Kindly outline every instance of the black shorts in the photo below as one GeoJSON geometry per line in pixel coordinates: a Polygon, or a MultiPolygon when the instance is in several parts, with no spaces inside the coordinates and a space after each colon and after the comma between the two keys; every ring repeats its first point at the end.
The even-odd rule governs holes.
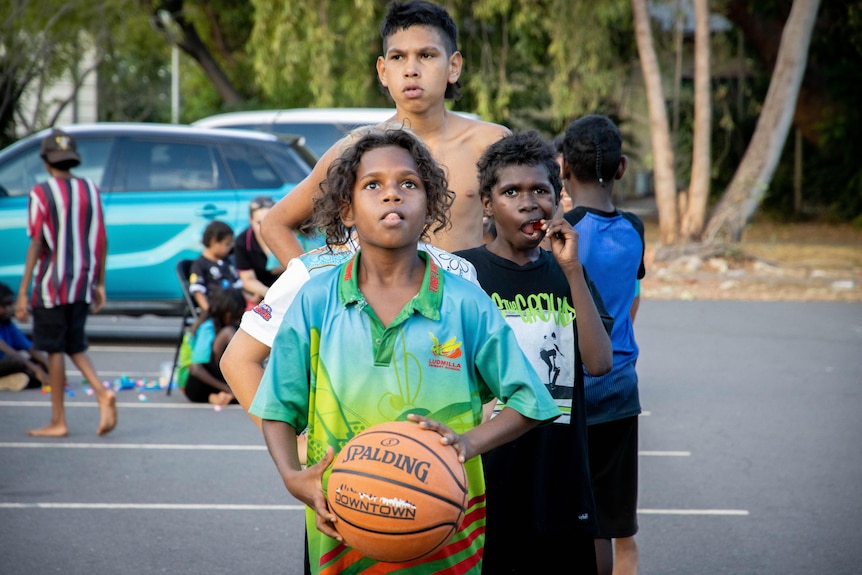
{"type": "Polygon", "coordinates": [[[618,420],[588,426],[590,471],[592,477],[598,527],[598,538],[620,538],[634,536],[638,531],[637,516],[638,470],[638,415],[618,420]]]}
{"type": "Polygon", "coordinates": [[[597,569],[594,538],[587,535],[575,535],[571,533],[550,533],[542,535],[536,533],[512,530],[508,533],[497,533],[497,537],[502,537],[506,541],[496,541],[494,545],[489,546],[490,540],[486,538],[486,544],[482,567],[482,575],[514,574],[521,575],[564,573],[572,575],[596,575],[597,569]]]}
{"type": "Polygon", "coordinates": [[[47,353],[65,353],[71,356],[88,350],[88,342],[85,330],[86,323],[89,312],[89,304],[84,302],[76,302],[49,308],[40,307],[33,309],[33,347],[47,353]]]}
{"type": "Polygon", "coordinates": [[[7,354],[0,358],[0,377],[18,373],[24,373],[29,377],[26,389],[41,387],[41,383],[34,372],[29,367],[23,357],[19,355],[7,354]]]}

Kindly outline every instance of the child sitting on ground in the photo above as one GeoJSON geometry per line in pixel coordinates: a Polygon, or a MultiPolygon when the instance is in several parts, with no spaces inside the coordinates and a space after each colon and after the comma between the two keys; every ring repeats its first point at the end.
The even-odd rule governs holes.
{"type": "Polygon", "coordinates": [[[214,220],[205,228],[202,240],[204,245],[203,253],[191,264],[189,282],[189,290],[198,307],[203,311],[209,310],[209,300],[215,292],[231,288],[242,288],[242,282],[232,263],[227,259],[233,249],[234,233],[231,227],[225,222],[214,220]]]}
{"type": "Polygon", "coordinates": [[[48,384],[47,373],[47,356],[41,352],[34,350],[31,342],[12,320],[15,301],[13,290],[7,285],[0,282],[0,390],[19,391],[26,388],[37,388],[48,384]]]}
{"type": "Polygon", "coordinates": [[[215,291],[211,296],[209,310],[201,315],[192,329],[190,343],[192,350],[188,376],[183,390],[190,401],[218,405],[227,405],[236,401],[221,372],[219,364],[224,351],[237,329],[246,305],[242,291],[238,287],[215,291]]]}

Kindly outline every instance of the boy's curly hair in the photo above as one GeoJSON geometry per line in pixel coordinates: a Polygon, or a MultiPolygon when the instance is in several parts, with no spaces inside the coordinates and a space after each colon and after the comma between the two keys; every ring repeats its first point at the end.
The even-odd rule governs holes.
{"type": "Polygon", "coordinates": [[[574,178],[580,182],[598,182],[603,185],[607,182],[612,182],[622,156],[622,136],[616,124],[607,116],[592,114],[580,118],[570,123],[565,132],[561,152],[574,178]]]}
{"type": "Polygon", "coordinates": [[[342,210],[352,202],[357,170],[362,157],[367,151],[390,146],[399,147],[407,151],[413,159],[426,191],[428,215],[422,237],[426,237],[430,228],[434,233],[449,227],[449,210],[455,195],[448,188],[448,181],[444,172],[438,165],[424,144],[409,130],[397,127],[393,128],[391,124],[373,128],[366,128],[365,133],[344,149],[339,157],[329,166],[326,179],[320,184],[321,193],[315,197],[313,208],[315,226],[325,234],[327,246],[343,244],[348,241],[351,230],[344,225],[341,218],[342,210]]]}
{"type": "Polygon", "coordinates": [[[556,160],[557,153],[552,144],[547,140],[536,130],[529,130],[505,137],[490,145],[480,158],[477,164],[479,172],[479,189],[482,197],[490,197],[493,187],[497,184],[500,171],[505,168],[512,165],[541,166],[545,168],[548,173],[549,181],[555,192],[555,201],[559,201],[562,188],[559,165],[556,160]]]}

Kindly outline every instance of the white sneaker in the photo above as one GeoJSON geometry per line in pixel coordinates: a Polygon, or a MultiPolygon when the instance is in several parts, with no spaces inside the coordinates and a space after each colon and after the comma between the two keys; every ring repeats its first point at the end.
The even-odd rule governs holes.
{"type": "Polygon", "coordinates": [[[25,373],[19,372],[0,377],[0,390],[16,391],[20,391],[26,387],[29,381],[29,376],[25,373]]]}

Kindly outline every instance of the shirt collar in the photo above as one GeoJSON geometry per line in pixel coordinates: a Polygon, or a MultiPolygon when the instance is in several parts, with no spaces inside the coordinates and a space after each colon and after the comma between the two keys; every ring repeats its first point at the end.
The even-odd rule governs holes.
{"type": "MultiPolygon", "coordinates": [[[[418,250],[418,254],[426,263],[424,277],[419,291],[405,307],[419,313],[432,320],[439,320],[444,281],[444,274],[426,252],[418,250]]],[[[361,249],[350,260],[344,263],[341,269],[338,284],[338,294],[340,300],[345,307],[354,304],[364,307],[367,303],[358,286],[356,273],[361,255],[361,249]]]]}

